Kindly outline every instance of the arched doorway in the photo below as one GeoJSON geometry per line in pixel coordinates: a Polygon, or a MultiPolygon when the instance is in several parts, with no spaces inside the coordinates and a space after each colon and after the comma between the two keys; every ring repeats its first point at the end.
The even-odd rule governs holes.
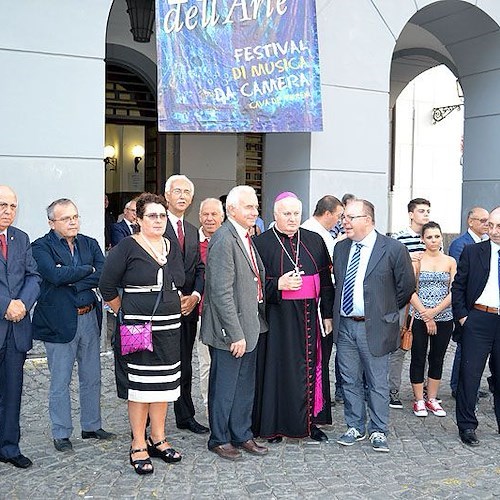
{"type": "MultiPolygon", "coordinates": [[[[500,177],[495,163],[500,153],[500,144],[496,137],[496,131],[500,125],[500,100],[497,95],[500,84],[500,29],[498,24],[480,8],[466,1],[445,0],[430,3],[415,13],[400,32],[393,54],[391,73],[390,106],[393,112],[396,99],[402,90],[416,76],[430,68],[443,64],[456,76],[464,94],[464,138],[462,204],[462,221],[467,210],[474,205],[481,205],[489,209],[497,204],[500,191],[500,177]]],[[[394,131],[390,136],[395,137],[394,131]]]]}

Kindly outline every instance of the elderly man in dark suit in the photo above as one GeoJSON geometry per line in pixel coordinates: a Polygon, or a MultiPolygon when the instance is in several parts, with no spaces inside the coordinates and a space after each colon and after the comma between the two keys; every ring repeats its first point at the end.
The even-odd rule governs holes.
{"type": "Polygon", "coordinates": [[[183,257],[185,276],[185,283],[181,290],[181,312],[182,316],[181,329],[181,396],[174,404],[177,427],[199,434],[208,433],[209,429],[205,426],[196,421],[194,405],[192,399],[192,356],[194,344],[196,338],[198,315],[198,304],[203,293],[204,283],[204,265],[202,261],[199,246],[199,237],[197,228],[185,220],[184,216],[193,199],[194,193],[194,185],[185,175],[174,175],[167,179],[165,189],[165,197],[168,203],[168,220],[165,235],[173,244],[178,246],[183,257]]]}
{"type": "Polygon", "coordinates": [[[340,445],[349,446],[366,438],[366,415],[365,392],[367,396],[369,413],[368,431],[373,449],[379,452],[389,452],[387,438],[389,414],[389,392],[388,383],[389,355],[400,346],[399,311],[409,300],[415,289],[415,278],[409,255],[404,245],[396,240],[382,235],[375,230],[375,216],[373,204],[365,200],[356,200],[346,207],[342,222],[348,238],[335,246],[333,264],[336,287],[334,311],[334,340],[337,344],[339,365],[345,397],[344,415],[348,429],[337,441],[340,445]]]}
{"type": "MultiPolygon", "coordinates": [[[[456,275],[452,285],[452,305],[454,318],[460,331],[462,351],[456,400],[456,415],[459,435],[463,443],[472,446],[480,445],[476,433],[478,422],[475,412],[478,390],[488,355],[490,355],[490,366],[494,380],[500,370],[500,290],[499,285],[500,269],[500,207],[496,207],[489,215],[488,230],[490,241],[486,241],[464,247],[460,258],[456,275]]],[[[494,404],[497,423],[500,433],[500,384],[494,382],[494,404]]]]}
{"type": "Polygon", "coordinates": [[[62,452],[72,451],[71,435],[72,429],[70,386],[74,364],[77,360],[80,389],[80,407],[82,438],[108,439],[114,436],[101,428],[100,394],[101,382],[100,355],[100,332],[102,316],[101,305],[92,289],[97,288],[104,261],[104,256],[96,240],[79,233],[80,226],[78,210],[71,200],[63,198],[52,202],[47,209],[48,222],[51,229],[46,235],[33,242],[32,251],[42,278],[41,293],[33,314],[34,338],[44,341],[51,378],[49,396],[49,410],[55,449],[62,452]]]}
{"type": "Polygon", "coordinates": [[[136,201],[134,198],[125,205],[123,214],[124,214],[123,220],[117,223],[114,223],[111,227],[111,245],[116,246],[121,240],[137,231],[138,227],[136,213],[136,201]]]}
{"type": "Polygon", "coordinates": [[[17,211],[17,197],[13,190],[6,186],[0,186],[0,310],[1,314],[0,325],[0,461],[10,463],[19,468],[26,468],[32,465],[31,460],[22,454],[19,447],[20,433],[20,411],[23,380],[23,367],[27,353],[32,347],[31,321],[29,312],[39,295],[41,279],[36,268],[36,263],[33,258],[28,236],[22,231],[12,226],[17,211]]]}
{"type": "Polygon", "coordinates": [[[251,429],[256,376],[256,348],[260,333],[267,330],[264,314],[263,282],[265,278],[263,265],[259,255],[250,238],[249,231],[255,224],[258,213],[258,202],[254,189],[247,186],[237,186],[228,193],[226,204],[228,219],[215,233],[209,243],[206,273],[206,287],[204,299],[201,332],[202,341],[209,346],[212,361],[209,380],[209,417],[211,432],[208,448],[222,458],[233,460],[241,459],[242,453],[239,448],[256,455],[265,455],[268,450],[254,441],[251,429]]]}

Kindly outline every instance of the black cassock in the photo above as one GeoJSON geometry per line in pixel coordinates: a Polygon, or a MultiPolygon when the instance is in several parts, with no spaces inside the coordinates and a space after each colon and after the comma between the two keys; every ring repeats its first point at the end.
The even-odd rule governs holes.
{"type": "MultiPolygon", "coordinates": [[[[312,424],[332,424],[328,364],[332,346],[331,335],[323,339],[320,329],[317,298],[286,300],[278,289],[278,279],[287,272],[292,271],[297,257],[298,233],[290,237],[272,228],[253,240],[262,259],[266,270],[266,314],[269,326],[269,332],[261,335],[258,343],[256,391],[253,420],[253,435],[268,438],[279,436],[298,438],[309,436],[312,424]]],[[[334,293],[331,275],[331,261],[324,241],[318,234],[301,228],[298,267],[304,273],[303,277],[316,275],[317,292],[322,318],[332,318],[334,293]]]]}

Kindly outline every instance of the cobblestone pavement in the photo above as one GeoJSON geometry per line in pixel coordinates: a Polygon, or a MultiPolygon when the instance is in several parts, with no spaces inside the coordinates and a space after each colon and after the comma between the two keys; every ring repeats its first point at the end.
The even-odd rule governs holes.
{"type": "MultiPolygon", "coordinates": [[[[179,430],[174,426],[173,413],[167,417],[167,432],[172,444],[183,453],[182,463],[168,465],[154,459],[155,473],[149,476],[137,476],[128,462],[129,430],[125,403],[116,397],[115,392],[112,355],[107,351],[102,354],[102,390],[103,427],[116,433],[118,438],[109,442],[81,439],[78,415],[78,398],[75,384],[73,404],[75,428],[72,439],[75,453],[66,454],[55,451],[52,444],[47,406],[49,378],[46,361],[43,357],[43,347],[38,343],[26,364],[22,417],[22,451],[35,462],[32,468],[20,471],[9,464],[0,464],[0,499],[142,498],[194,499],[211,498],[227,499],[254,498],[388,499],[395,498],[491,498],[500,496],[500,436],[497,431],[491,396],[480,401],[479,412],[481,446],[473,449],[464,446],[459,440],[454,420],[454,401],[451,397],[448,383],[454,344],[447,356],[441,396],[450,416],[418,418],[412,414],[409,382],[402,390],[404,410],[392,410],[389,441],[390,453],[375,453],[367,440],[348,448],[340,447],[334,439],[345,430],[341,404],[333,408],[334,424],[324,430],[330,437],[329,443],[320,444],[306,440],[285,440],[280,444],[270,445],[270,453],[264,458],[247,455],[238,463],[224,461],[206,449],[206,437],[179,430]]],[[[194,388],[199,420],[206,423],[196,379],[194,388]]]]}

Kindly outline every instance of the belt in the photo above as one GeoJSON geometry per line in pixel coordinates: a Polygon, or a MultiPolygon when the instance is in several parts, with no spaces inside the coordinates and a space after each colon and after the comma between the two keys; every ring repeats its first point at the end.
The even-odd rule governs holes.
{"type": "Polygon", "coordinates": [[[94,309],[95,305],[93,304],[88,304],[90,305],[80,306],[82,307],[77,307],[77,314],[79,315],[83,315],[88,313],[94,309]]]}
{"type": "Polygon", "coordinates": [[[365,321],[365,317],[363,316],[347,316],[347,318],[357,322],[363,322],[365,321]]]}
{"type": "Polygon", "coordinates": [[[500,310],[497,308],[492,307],[479,304],[475,303],[473,307],[478,310],[489,313],[496,314],[500,314],[500,310]]]}

